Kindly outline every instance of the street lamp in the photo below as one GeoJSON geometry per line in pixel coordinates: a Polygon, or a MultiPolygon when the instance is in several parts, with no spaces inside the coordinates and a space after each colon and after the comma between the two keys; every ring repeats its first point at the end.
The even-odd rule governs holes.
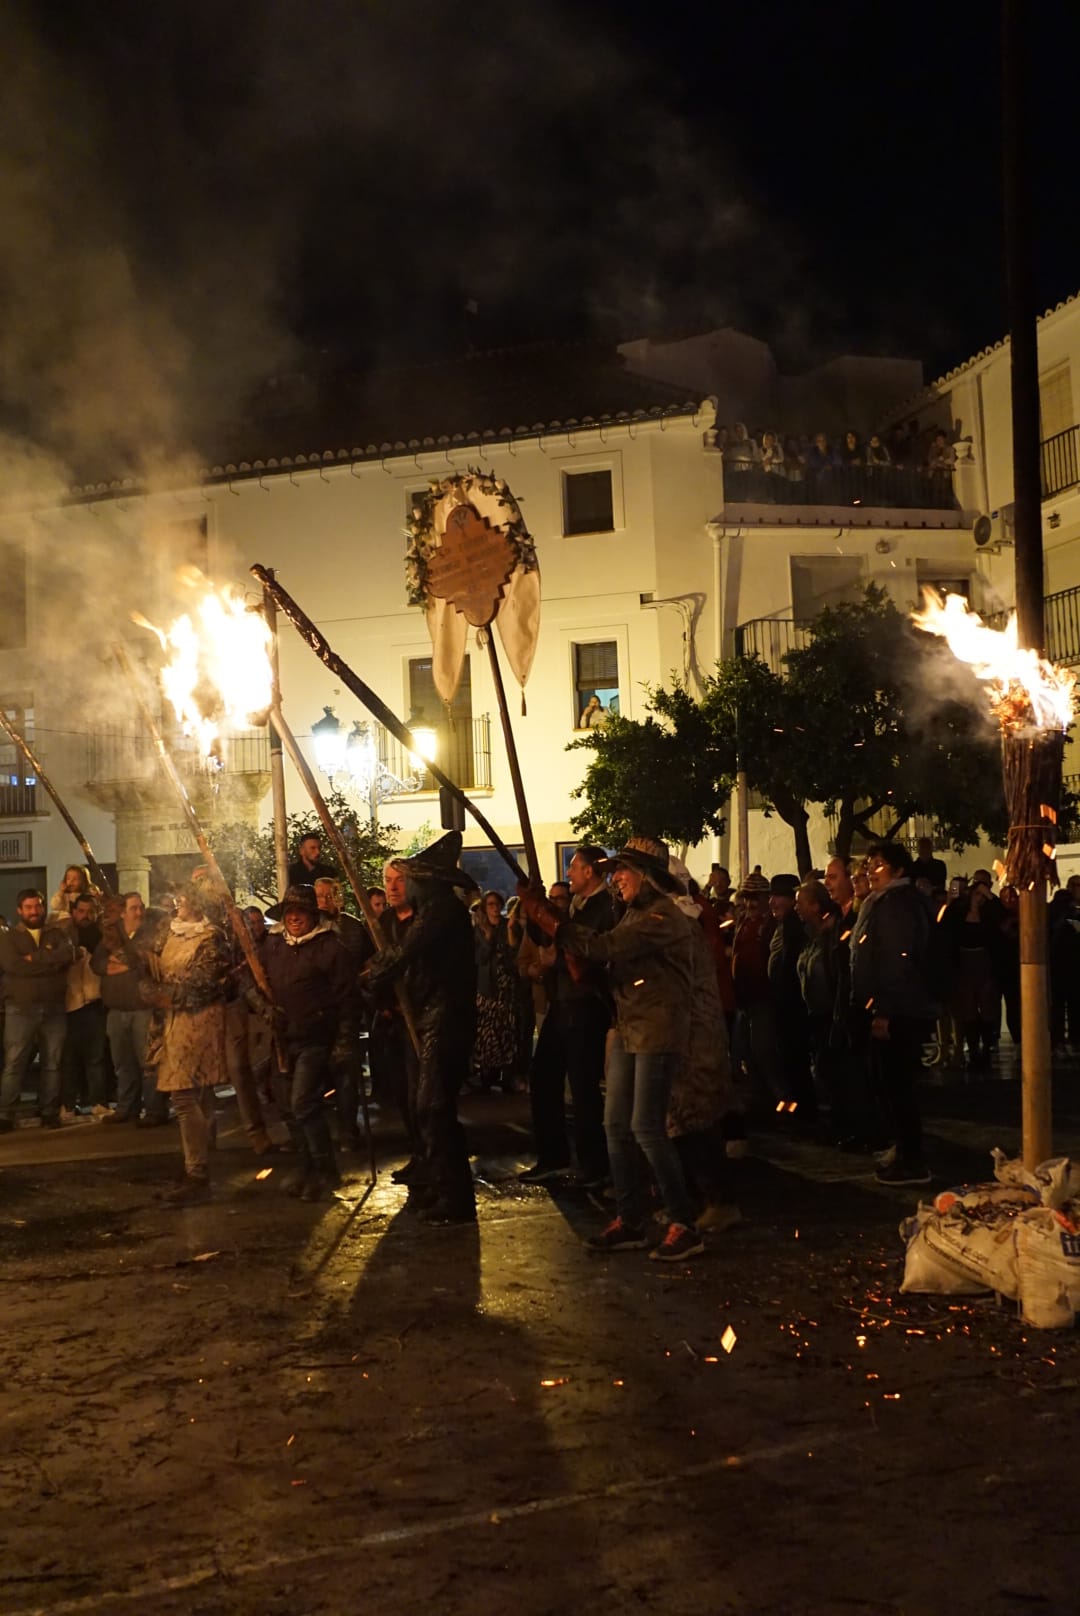
{"type": "Polygon", "coordinates": [[[348,741],[332,706],[324,706],[324,717],[312,724],[311,731],[318,766],[333,782],[334,776],[339,773],[346,760],[348,741]]]}
{"type": "Polygon", "coordinates": [[[390,798],[422,789],[427,761],[434,759],[437,749],[437,731],[426,726],[413,730],[418,753],[405,755],[411,772],[397,776],[380,757],[376,731],[373,726],[360,719],[355,720],[347,734],[332,708],[326,706],[323,718],[312,724],[311,730],[318,766],[332,780],[344,770],[358,795],[366,800],[372,825],[377,823],[379,805],[390,798]]]}

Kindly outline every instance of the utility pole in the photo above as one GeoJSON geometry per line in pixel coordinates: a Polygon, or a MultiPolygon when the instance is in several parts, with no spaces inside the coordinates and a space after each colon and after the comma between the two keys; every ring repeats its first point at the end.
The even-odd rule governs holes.
{"type": "MultiPolygon", "coordinates": [[[[1005,254],[1010,341],[1015,530],[1015,596],[1020,644],[1042,653],[1044,642],[1044,574],[1042,535],[1039,386],[1033,228],[1030,194],[1032,168],[1030,14],[1022,0],[1002,0],[1002,140],[1005,254]]],[[[1044,877],[1019,893],[1023,1160],[1031,1168],[1052,1155],[1051,1051],[1048,990],[1047,883],[1044,877]]]]}

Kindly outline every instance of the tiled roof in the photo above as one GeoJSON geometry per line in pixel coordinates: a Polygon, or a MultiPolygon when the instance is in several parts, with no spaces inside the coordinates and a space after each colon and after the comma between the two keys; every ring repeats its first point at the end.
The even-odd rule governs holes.
{"type": "MultiPolygon", "coordinates": [[[[245,419],[196,448],[205,481],[263,475],[305,467],[388,458],[454,447],[482,446],[542,434],[697,413],[701,405],[677,387],[629,371],[614,346],[592,343],[552,344],[488,351],[440,363],[354,374],[298,375],[275,379],[262,388],[245,419]]],[[[136,488],[137,478],[87,483],[72,492],[85,497],[136,488]]]]}

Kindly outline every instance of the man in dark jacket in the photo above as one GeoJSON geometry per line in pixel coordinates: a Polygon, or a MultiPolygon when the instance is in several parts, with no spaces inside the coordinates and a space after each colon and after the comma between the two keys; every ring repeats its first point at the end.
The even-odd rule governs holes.
{"type": "Polygon", "coordinates": [[[816,1113],[816,1103],[810,1072],[810,1044],[808,1015],[798,976],[798,960],[806,941],[806,932],[795,910],[795,900],[800,883],[794,874],[780,874],[771,877],[769,908],[774,924],[769,942],[768,971],[769,996],[777,1034],[783,1083],[784,1117],[796,1116],[801,1123],[813,1119],[816,1113]]]}
{"type": "Polygon", "coordinates": [[[140,893],[133,891],[122,895],[120,915],[112,912],[113,900],[108,901],[102,938],[91,955],[91,967],[101,979],[101,999],[106,1011],[106,1034],[117,1080],[117,1108],[102,1117],[103,1124],[139,1123],[149,1127],[168,1123],[169,1103],[167,1095],[157,1091],[155,1078],[146,1076],[145,1058],[153,1013],[143,989],[149,978],[145,959],[164,917],[160,911],[147,911],[140,893]]]}
{"type": "Polygon", "coordinates": [[[368,970],[371,986],[403,980],[420,1042],[415,1118],[423,1145],[426,1185],[410,1188],[409,1202],[426,1222],[441,1224],[475,1221],[475,1199],[464,1132],[457,1115],[457,1096],[467,1074],[476,1026],[476,968],[471,919],[454,889],[476,890],[476,883],[458,866],[462,842],[460,833],[451,831],[414,857],[396,861],[405,874],[408,897],[415,913],[401,941],[375,957],[368,970]]]}
{"type": "Polygon", "coordinates": [[[47,920],[44,895],[34,889],[23,889],[17,896],[17,922],[11,929],[0,933],[0,969],[5,1006],[4,1063],[0,1087],[0,1132],[11,1132],[15,1126],[15,1112],[35,1049],[40,1057],[39,1109],[43,1128],[60,1128],[61,1063],[66,1026],[66,975],[77,954],[70,920],[47,920]]]}
{"type": "Polygon", "coordinates": [[[605,1127],[618,1216],[589,1245],[604,1253],[643,1248],[646,1244],[635,1145],[641,1148],[653,1172],[670,1222],[666,1237],[650,1256],[678,1262],[704,1249],[691,1215],[690,1200],[678,1153],[665,1128],[675,1069],[689,1042],[691,979],[691,924],[667,895],[680,889],[668,870],[668,848],[651,838],[631,838],[613,860],[603,860],[602,871],[611,868],[613,883],[625,909],[614,929],[600,934],[573,920],[563,923],[540,894],[525,888],[521,899],[530,918],[550,933],[567,953],[592,964],[607,964],[614,1003],[615,1033],[608,1052],[605,1127]]]}
{"type": "Polygon", "coordinates": [[[896,1157],[878,1168],[880,1181],[895,1185],[926,1184],[931,1176],[923,1159],[921,1120],[917,1091],[923,1044],[940,1009],[927,984],[926,964],[934,917],[928,904],[910,879],[912,860],[906,848],[888,841],[872,845],[868,857],[870,892],[860,908],[851,936],[851,1006],[870,1015],[870,1073],[892,1120],[896,1157]]]}
{"type": "MultiPolygon", "coordinates": [[[[370,1019],[369,1052],[373,1090],[384,1095],[393,1094],[401,1117],[410,1151],[409,1160],[390,1174],[394,1183],[426,1187],[428,1179],[424,1149],[417,1122],[416,1105],[419,1081],[418,1059],[406,1028],[398,997],[386,983],[370,994],[369,1015],[370,1019]]],[[[389,860],[384,867],[386,910],[379,918],[384,938],[391,947],[400,948],[415,917],[415,910],[408,894],[406,872],[400,860],[389,860]]]]}
{"type": "Polygon", "coordinates": [[[289,865],[288,878],[289,886],[313,885],[316,880],[322,877],[334,877],[334,871],[322,858],[322,848],[321,839],[318,833],[312,832],[301,837],[296,846],[296,859],[289,865]]]}
{"type": "Polygon", "coordinates": [[[355,971],[349,955],[327,920],[320,915],[313,886],[289,886],[281,905],[283,932],[269,936],[263,960],[275,1008],[274,1017],[287,1059],[288,1073],[277,1085],[279,1107],[300,1160],[300,1170],[287,1189],[305,1201],[318,1201],[340,1183],[323,1099],[328,1085],[330,1058],[342,1016],[347,1013],[355,987],[355,971]]]}
{"type": "MultiPolygon", "coordinates": [[[[604,1072],[606,1035],[611,1024],[612,1008],[604,968],[575,961],[572,968],[563,949],[557,949],[552,981],[553,995],[530,1069],[530,1096],[537,1163],[520,1175],[524,1182],[541,1182],[565,1172],[571,1159],[565,1121],[565,1082],[569,1081],[573,1103],[575,1148],[582,1179],[593,1188],[607,1178],[608,1162],[601,1087],[604,1072]]],[[[587,844],[576,851],[569,865],[570,915],[575,923],[598,933],[610,931],[615,923],[614,905],[600,869],[604,849],[587,844]]],[[[554,901],[555,888],[550,889],[549,900],[554,901]]]]}
{"type": "Polygon", "coordinates": [[[360,973],[374,952],[374,944],[368,928],[344,909],[341,883],[330,877],[321,877],[313,883],[321,917],[331,925],[349,956],[354,972],[354,988],[345,1011],[339,1023],[338,1034],[331,1057],[331,1072],[334,1079],[339,1125],[339,1142],[344,1149],[357,1152],[364,1148],[359,1126],[361,1087],[363,1080],[360,1035],[367,1019],[360,986],[360,973]]]}

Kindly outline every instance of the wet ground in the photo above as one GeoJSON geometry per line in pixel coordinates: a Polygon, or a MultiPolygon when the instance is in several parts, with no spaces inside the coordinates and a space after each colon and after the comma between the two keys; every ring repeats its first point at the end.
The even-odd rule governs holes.
{"type": "MultiPolygon", "coordinates": [[[[744,1221],[712,1239],[706,1256],[668,1271],[639,1253],[598,1260],[580,1244],[602,1215],[581,1193],[519,1188],[513,1175],[527,1155],[525,1102],[501,1097],[467,1103],[481,1202],[477,1229],[419,1229],[385,1175],[401,1154],[392,1128],[380,1131],[380,1182],[370,1193],[356,1170],[340,1201],[310,1208],[280,1195],[285,1158],[261,1179],[226,1106],[213,1203],[175,1213],[154,1198],[175,1173],[175,1129],[144,1133],[86,1125],[49,1135],[26,1129],[0,1142],[3,1493],[0,1613],[132,1612],[169,1616],[327,1616],[380,1609],[471,1616],[655,1609],[691,1616],[905,1616],[938,1610],[956,1616],[1077,1611],[1072,1498],[1080,1364],[1077,1336],[1033,1333],[992,1303],[899,1297],[899,1223],[916,1194],[877,1187],[862,1160],[770,1135],[731,1174],[744,1221]]],[[[932,1088],[930,1154],[943,1182],[983,1176],[991,1144],[1015,1145],[1016,1084],[932,1088]]],[[[1060,1146],[1080,1145],[1079,1075],[1060,1074],[1060,1146]]]]}

